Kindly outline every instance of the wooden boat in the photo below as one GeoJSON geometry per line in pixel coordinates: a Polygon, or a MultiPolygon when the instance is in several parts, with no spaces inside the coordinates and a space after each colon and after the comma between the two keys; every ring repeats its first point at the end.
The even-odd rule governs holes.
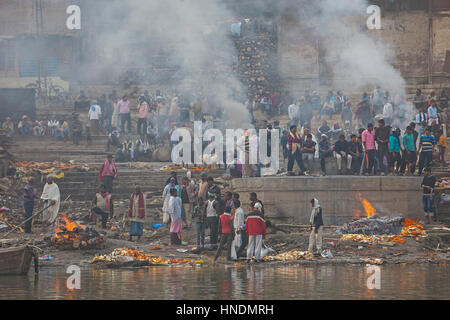
{"type": "Polygon", "coordinates": [[[25,275],[28,273],[31,263],[32,258],[34,258],[35,272],[39,271],[38,270],[38,257],[35,250],[29,246],[19,246],[21,247],[16,247],[4,249],[0,249],[0,275],[25,275]]]}

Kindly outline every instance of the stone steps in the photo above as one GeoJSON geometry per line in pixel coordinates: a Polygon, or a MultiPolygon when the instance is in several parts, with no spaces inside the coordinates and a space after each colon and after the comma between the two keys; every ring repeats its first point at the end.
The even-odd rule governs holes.
{"type": "MultiPolygon", "coordinates": [[[[118,182],[114,183],[113,190],[114,199],[128,199],[133,191],[137,183],[143,192],[153,193],[155,197],[160,197],[164,188],[167,179],[171,173],[167,171],[151,171],[148,169],[127,169],[123,168],[127,164],[121,164],[118,168],[119,173],[118,178],[118,182]]],[[[64,178],[57,182],[61,192],[61,196],[64,200],[70,194],[73,201],[83,201],[90,200],[97,191],[102,182],[98,178],[98,170],[86,172],[66,172],[64,178]]],[[[215,170],[207,172],[208,176],[219,177],[224,173],[224,170],[215,170]]],[[[177,175],[180,183],[181,178],[187,173],[183,170],[177,170],[177,175]]],[[[198,177],[199,173],[194,173],[194,176],[198,177]]]]}

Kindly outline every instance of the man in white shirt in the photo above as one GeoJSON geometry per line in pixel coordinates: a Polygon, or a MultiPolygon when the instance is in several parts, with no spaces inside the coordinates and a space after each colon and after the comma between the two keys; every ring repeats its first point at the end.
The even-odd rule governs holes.
{"type": "Polygon", "coordinates": [[[391,123],[393,116],[393,107],[391,103],[389,102],[388,102],[384,104],[383,111],[383,119],[385,120],[385,124],[387,125],[391,125],[391,123]]]}
{"type": "Polygon", "coordinates": [[[53,176],[47,176],[47,182],[44,187],[43,191],[40,198],[44,201],[44,207],[47,207],[43,212],[43,229],[44,235],[47,231],[47,228],[54,223],[57,217],[59,211],[60,205],[60,191],[56,183],[53,182],[53,176]]]}
{"type": "Polygon", "coordinates": [[[290,122],[290,126],[296,125],[297,126],[300,119],[300,112],[298,100],[295,100],[293,104],[289,105],[288,110],[288,114],[291,121],[290,122]]]}
{"type": "Polygon", "coordinates": [[[89,119],[91,123],[91,133],[95,135],[98,134],[99,126],[99,120],[102,113],[101,110],[100,106],[97,103],[97,101],[94,101],[92,106],[90,108],[88,115],[89,119]]]}

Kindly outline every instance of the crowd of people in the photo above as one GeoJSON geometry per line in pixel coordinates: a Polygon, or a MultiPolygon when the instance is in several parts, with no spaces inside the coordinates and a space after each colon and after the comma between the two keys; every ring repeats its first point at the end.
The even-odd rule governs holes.
{"type": "MultiPolygon", "coordinates": [[[[303,175],[316,170],[315,165],[319,163],[322,174],[327,174],[327,158],[334,158],[339,174],[403,174],[419,173],[432,162],[433,150],[439,151],[439,163],[445,165],[446,131],[448,120],[448,97],[445,90],[441,90],[438,96],[433,90],[427,98],[418,90],[409,103],[403,95],[390,96],[389,91],[384,91],[377,85],[371,94],[363,93],[359,102],[355,107],[341,89],[335,93],[330,90],[324,99],[315,91],[311,94],[307,90],[301,99],[296,99],[287,92],[276,92],[261,99],[245,103],[255,127],[261,124],[253,118],[257,108],[266,113],[266,120],[261,127],[280,132],[283,157],[287,163],[287,170],[291,175],[295,161],[303,175]],[[280,126],[279,116],[287,114],[290,122],[284,126],[280,126]],[[318,128],[311,125],[322,122],[318,128]],[[329,125],[330,118],[334,123],[329,125]],[[272,124],[269,119],[274,119],[272,124]]],[[[175,93],[168,99],[159,89],[153,95],[146,89],[133,104],[126,94],[120,97],[114,89],[110,94],[102,94],[98,99],[91,101],[82,90],[74,103],[75,111],[71,117],[53,117],[40,121],[31,121],[26,114],[16,123],[9,118],[4,119],[2,127],[11,136],[17,133],[21,135],[48,136],[56,140],[71,140],[77,145],[84,134],[88,145],[92,140],[91,135],[108,134],[107,152],[115,151],[116,161],[151,161],[153,153],[158,145],[167,144],[174,145],[179,141],[171,141],[171,132],[180,127],[193,128],[192,120],[203,121],[203,131],[213,126],[213,121],[219,119],[222,126],[226,127],[226,116],[213,98],[197,96],[192,92],[175,93]],[[88,123],[81,123],[77,112],[87,112],[88,123]],[[132,121],[132,112],[136,114],[136,121],[132,121]],[[139,137],[132,139],[132,133],[139,137]]],[[[259,175],[256,167],[250,175],[259,175]]],[[[240,164],[231,166],[240,168],[240,164]]]]}
{"type": "Polygon", "coordinates": [[[322,174],[326,174],[326,158],[335,158],[339,174],[393,174],[422,174],[423,169],[433,163],[433,151],[437,151],[438,157],[436,163],[446,166],[445,157],[447,138],[446,128],[448,123],[448,98],[444,89],[437,97],[433,90],[427,100],[418,88],[411,105],[403,98],[390,98],[389,92],[383,92],[378,85],[371,95],[364,93],[355,110],[351,106],[351,102],[339,90],[336,96],[330,91],[324,103],[320,103],[320,99],[314,92],[312,97],[295,100],[288,107],[290,122],[289,129],[282,130],[281,144],[283,149],[283,158],[288,160],[287,171],[292,174],[293,165],[296,161],[302,174],[308,174],[313,171],[316,160],[320,162],[322,174]],[[340,115],[343,128],[338,120],[331,128],[325,119],[315,133],[311,131],[311,125],[314,115],[319,122],[326,116],[332,116],[336,114],[340,115]],[[343,160],[347,162],[343,169],[343,160]]]}

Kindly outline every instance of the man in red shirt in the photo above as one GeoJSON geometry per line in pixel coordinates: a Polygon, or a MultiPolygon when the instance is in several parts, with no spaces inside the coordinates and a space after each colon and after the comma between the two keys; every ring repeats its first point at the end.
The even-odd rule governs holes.
{"type": "Polygon", "coordinates": [[[219,218],[219,227],[218,229],[220,233],[220,242],[214,260],[215,261],[217,260],[226,243],[227,247],[227,260],[231,262],[231,246],[234,236],[234,226],[231,213],[231,206],[226,206],[224,212],[219,218]]]}
{"type": "Polygon", "coordinates": [[[373,124],[369,123],[366,130],[362,133],[362,141],[364,148],[365,153],[364,164],[364,171],[365,175],[369,175],[371,172],[374,165],[376,149],[375,148],[375,134],[373,128],[373,124]]]}
{"type": "Polygon", "coordinates": [[[247,260],[252,260],[254,255],[256,261],[261,260],[261,254],[263,239],[266,233],[266,224],[261,212],[262,206],[260,202],[255,203],[253,211],[249,213],[247,218],[245,222],[246,228],[247,233],[249,237],[247,252],[247,260]]]}
{"type": "Polygon", "coordinates": [[[98,177],[99,177],[99,180],[103,181],[104,184],[108,193],[112,194],[113,190],[113,181],[117,179],[118,172],[115,164],[113,161],[112,156],[110,153],[108,156],[107,154],[107,159],[102,165],[100,169],[98,177]]]}

